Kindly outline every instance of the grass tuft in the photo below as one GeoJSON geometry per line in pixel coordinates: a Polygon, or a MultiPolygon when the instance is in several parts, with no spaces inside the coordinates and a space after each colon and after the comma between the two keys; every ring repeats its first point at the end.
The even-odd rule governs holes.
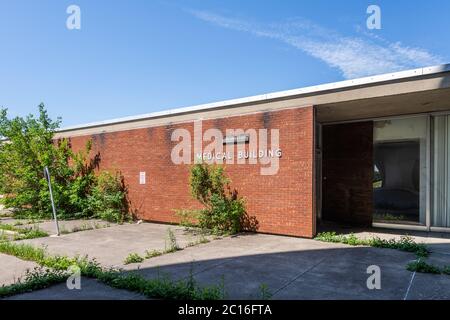
{"type": "Polygon", "coordinates": [[[437,274],[441,274],[442,272],[438,267],[427,263],[427,262],[422,259],[418,259],[417,261],[412,262],[407,265],[407,270],[414,272],[425,273],[437,274]]]}
{"type": "Polygon", "coordinates": [[[396,249],[398,250],[415,253],[419,257],[426,257],[429,255],[429,251],[423,243],[417,243],[409,236],[402,236],[400,240],[392,239],[386,240],[378,237],[374,237],[369,239],[361,239],[357,238],[354,234],[346,235],[338,235],[334,232],[326,232],[320,233],[314,239],[325,242],[342,243],[354,246],[368,246],[380,248],[396,249]]]}
{"type": "Polygon", "coordinates": [[[41,267],[37,267],[31,271],[28,270],[23,280],[21,279],[13,284],[6,286],[0,287],[0,298],[3,298],[36,290],[43,289],[55,284],[60,283],[66,280],[69,275],[64,271],[48,269],[44,269],[41,267]]]}

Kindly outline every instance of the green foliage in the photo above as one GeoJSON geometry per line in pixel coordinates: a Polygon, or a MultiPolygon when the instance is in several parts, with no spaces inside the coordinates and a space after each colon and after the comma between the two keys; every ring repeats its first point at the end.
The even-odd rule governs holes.
{"type": "Polygon", "coordinates": [[[31,239],[50,236],[49,235],[46,231],[40,230],[37,226],[32,228],[21,228],[15,227],[18,225],[16,224],[13,225],[9,224],[0,224],[0,230],[4,230],[11,231],[15,233],[16,233],[13,237],[14,240],[31,239]]]}
{"type": "Polygon", "coordinates": [[[45,250],[41,248],[35,248],[30,245],[22,243],[18,244],[10,242],[0,242],[0,252],[6,254],[14,256],[24,260],[30,261],[34,261],[38,262],[43,260],[45,256],[45,250]]]}
{"type": "Polygon", "coordinates": [[[402,236],[399,241],[393,238],[388,240],[382,239],[378,237],[374,237],[369,239],[361,239],[357,238],[354,234],[346,235],[338,235],[334,232],[323,232],[325,233],[320,233],[314,238],[317,240],[327,242],[338,243],[342,243],[355,246],[369,246],[381,248],[397,249],[403,251],[415,253],[419,257],[425,257],[429,255],[429,252],[425,245],[421,243],[416,243],[411,237],[407,236],[402,236]]]}
{"type": "Polygon", "coordinates": [[[450,275],[450,266],[446,266],[442,269],[442,273],[448,275],[450,275]]]}
{"type": "Polygon", "coordinates": [[[262,283],[259,288],[260,288],[260,296],[261,300],[267,300],[271,299],[272,295],[272,294],[269,290],[267,285],[268,284],[262,283]]]}
{"type": "Polygon", "coordinates": [[[14,240],[32,239],[36,238],[47,237],[50,235],[48,233],[42,230],[33,228],[29,228],[31,229],[27,229],[26,232],[21,233],[14,237],[14,240]]]}
{"type": "Polygon", "coordinates": [[[37,248],[25,243],[14,243],[6,241],[7,242],[0,242],[0,253],[11,255],[19,258],[23,260],[33,261],[39,264],[39,265],[58,270],[66,270],[69,266],[74,265],[78,265],[82,261],[86,260],[86,258],[81,258],[77,257],[73,258],[69,258],[65,256],[61,256],[57,255],[53,256],[48,254],[44,248],[37,248]]]}
{"type": "Polygon", "coordinates": [[[205,208],[198,211],[179,211],[182,221],[188,221],[197,220],[200,227],[211,231],[216,234],[228,233],[233,234],[240,232],[244,229],[243,223],[246,216],[245,202],[243,198],[238,197],[237,192],[231,190],[229,185],[230,181],[225,175],[223,167],[210,165],[203,163],[201,164],[196,164],[191,168],[190,185],[191,195],[202,204],[205,208]]]}
{"type": "Polygon", "coordinates": [[[173,281],[167,276],[160,277],[153,279],[147,279],[135,273],[131,273],[125,274],[119,270],[111,269],[104,269],[96,260],[88,260],[87,257],[79,258],[80,257],[71,258],[64,256],[49,256],[43,248],[36,248],[29,245],[6,242],[7,243],[0,243],[0,252],[18,257],[25,260],[34,261],[40,265],[52,269],[43,271],[40,269],[29,276],[23,282],[0,288],[0,297],[3,297],[34,290],[45,288],[52,284],[64,281],[69,276],[65,271],[70,267],[74,265],[80,267],[81,275],[86,277],[95,278],[102,282],[115,288],[128,290],[142,294],[149,298],[153,298],[177,300],[213,300],[224,299],[225,295],[223,281],[220,285],[205,287],[199,287],[193,278],[192,271],[187,280],[173,281]]]}
{"type": "Polygon", "coordinates": [[[395,249],[415,253],[419,257],[426,257],[430,254],[424,243],[417,243],[409,236],[402,236],[398,241],[394,239],[384,240],[386,239],[381,239],[376,237],[370,240],[369,241],[369,245],[375,247],[395,249]]]}
{"type": "Polygon", "coordinates": [[[146,250],[145,253],[145,259],[150,259],[155,257],[160,256],[164,254],[164,252],[157,250],[146,250]]]}
{"type": "Polygon", "coordinates": [[[212,286],[208,287],[199,287],[191,275],[187,280],[172,281],[168,276],[162,276],[152,279],[147,279],[140,275],[135,273],[123,274],[112,271],[102,274],[99,278],[99,280],[115,288],[128,290],[142,294],[150,298],[173,300],[219,300],[225,298],[223,285],[212,286]]]}
{"type": "Polygon", "coordinates": [[[167,230],[167,237],[165,245],[165,249],[164,253],[171,253],[180,250],[180,248],[177,242],[176,237],[172,230],[169,227],[167,230]]]}
{"type": "Polygon", "coordinates": [[[204,205],[209,208],[211,207],[211,197],[214,195],[224,197],[225,193],[225,188],[230,181],[225,175],[223,167],[219,166],[214,166],[204,163],[200,164],[195,164],[191,169],[190,181],[190,185],[191,195],[200,202],[204,205]]]}
{"type": "Polygon", "coordinates": [[[58,283],[65,281],[69,275],[65,272],[59,270],[45,269],[37,267],[31,271],[27,271],[23,280],[20,280],[13,284],[5,286],[0,287],[0,298],[4,298],[10,296],[24,293],[46,288],[58,283]]]}
{"type": "Polygon", "coordinates": [[[112,221],[123,221],[127,209],[125,200],[126,192],[121,184],[117,183],[120,179],[118,174],[101,174],[97,177],[95,171],[98,167],[100,159],[98,154],[90,158],[92,146],[90,139],[86,144],[85,148],[77,152],[72,151],[69,140],[65,139],[54,140],[54,135],[60,124],[60,119],[52,121],[49,116],[42,103],[39,107],[39,113],[37,117],[30,115],[25,118],[17,117],[9,120],[6,109],[0,109],[0,137],[5,139],[0,145],[0,194],[6,195],[1,201],[8,208],[13,208],[16,216],[34,218],[50,218],[52,210],[47,181],[44,176],[43,169],[48,166],[51,176],[54,200],[59,218],[65,219],[80,218],[85,218],[96,216],[112,221]]]}
{"type": "Polygon", "coordinates": [[[123,223],[129,219],[127,212],[127,205],[126,194],[127,192],[121,175],[117,173],[111,173],[107,171],[102,171],[97,178],[97,184],[92,188],[92,193],[88,198],[89,207],[92,212],[95,212],[95,216],[104,220],[111,222],[123,223]]]}
{"type": "Polygon", "coordinates": [[[143,262],[144,260],[145,259],[138,254],[136,253],[131,253],[125,258],[124,263],[124,264],[139,263],[143,262]]]}
{"type": "Polygon", "coordinates": [[[175,215],[179,218],[180,222],[178,223],[183,226],[188,228],[192,228],[196,227],[200,216],[201,216],[202,210],[181,209],[175,209],[175,215]]]}
{"type": "Polygon", "coordinates": [[[31,115],[24,119],[17,117],[11,120],[7,118],[7,109],[0,109],[0,137],[8,140],[0,145],[0,194],[8,195],[2,200],[6,207],[12,207],[20,209],[30,209],[37,213],[45,215],[49,210],[50,206],[50,202],[45,199],[46,191],[41,187],[46,184],[43,174],[43,169],[46,165],[53,171],[58,171],[58,164],[52,160],[60,153],[64,153],[64,150],[53,145],[52,140],[54,132],[59,127],[60,119],[55,122],[51,121],[42,104],[39,107],[39,115],[37,118],[31,115]]]}
{"type": "Polygon", "coordinates": [[[407,265],[407,270],[414,272],[426,273],[437,274],[441,274],[441,270],[437,267],[428,263],[422,259],[418,259],[417,261],[412,262],[407,265]]]}

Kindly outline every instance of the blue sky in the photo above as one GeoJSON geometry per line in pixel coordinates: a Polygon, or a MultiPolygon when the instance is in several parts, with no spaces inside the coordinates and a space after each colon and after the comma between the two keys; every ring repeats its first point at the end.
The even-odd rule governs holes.
{"type": "Polygon", "coordinates": [[[0,0],[0,106],[7,107],[13,116],[35,112],[37,104],[44,102],[52,117],[62,116],[64,126],[83,123],[283,90],[412,68],[450,62],[449,20],[450,0],[410,1],[403,0],[371,1],[343,0],[286,1],[230,0],[139,1],[65,0],[0,0]],[[368,30],[366,26],[367,8],[371,3],[381,7],[382,30],[368,30]],[[73,3],[81,8],[81,30],[67,30],[66,25],[66,8],[73,3]]]}

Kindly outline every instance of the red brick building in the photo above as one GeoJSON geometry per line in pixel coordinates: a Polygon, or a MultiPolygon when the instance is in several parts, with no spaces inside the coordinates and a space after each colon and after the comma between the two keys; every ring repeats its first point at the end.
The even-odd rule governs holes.
{"type": "MultiPolygon", "coordinates": [[[[240,143],[248,152],[252,130],[269,132],[267,149],[275,153],[256,163],[250,163],[251,156],[242,163],[224,164],[232,185],[246,200],[249,215],[257,218],[259,232],[308,237],[314,236],[321,221],[326,220],[355,225],[442,231],[450,229],[450,209],[447,203],[447,176],[443,177],[439,174],[450,161],[446,151],[450,149],[450,139],[447,135],[450,119],[446,112],[450,109],[450,66],[438,66],[257,96],[90,124],[62,129],[56,137],[69,137],[73,148],[81,148],[89,138],[93,140],[93,153],[100,155],[100,169],[120,170],[129,189],[131,208],[139,218],[150,221],[177,223],[177,218],[173,209],[198,208],[198,203],[190,198],[188,182],[190,164],[173,162],[173,151],[180,141],[174,138],[176,130],[182,129],[193,138],[200,120],[203,140],[192,142],[189,159],[195,162],[197,151],[203,151],[211,140],[204,137],[209,129],[216,129],[223,133],[224,140],[238,138],[226,133],[230,129],[242,129],[247,140],[226,144],[236,161],[240,143]],[[272,174],[263,174],[262,169],[275,164],[277,169],[272,174]],[[276,153],[272,137],[279,134],[276,153]]],[[[258,142],[265,138],[258,135],[258,142]]]]}

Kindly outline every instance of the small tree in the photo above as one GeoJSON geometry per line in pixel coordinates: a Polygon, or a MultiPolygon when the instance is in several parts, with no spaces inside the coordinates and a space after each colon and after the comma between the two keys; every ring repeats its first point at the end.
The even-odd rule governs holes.
{"type": "MultiPolygon", "coordinates": [[[[0,109],[0,136],[4,139],[0,148],[0,179],[2,183],[0,187],[0,192],[6,195],[3,201],[6,206],[21,209],[27,209],[37,213],[49,212],[50,204],[48,193],[44,187],[46,183],[43,173],[43,167],[48,166],[52,172],[61,171],[58,167],[61,161],[53,161],[57,157],[68,157],[64,144],[56,147],[52,143],[54,132],[59,126],[60,120],[53,122],[48,115],[42,103],[39,107],[39,115],[36,119],[32,114],[25,118],[17,117],[13,119],[8,119],[6,109],[0,109]]],[[[59,193],[55,191],[56,197],[59,197],[59,193]]]]}
{"type": "MultiPolygon", "coordinates": [[[[40,103],[38,117],[30,115],[25,118],[17,117],[13,119],[8,119],[6,109],[0,109],[0,136],[2,140],[0,144],[0,193],[6,196],[1,200],[6,207],[17,209],[19,214],[25,214],[35,217],[51,217],[51,205],[47,182],[43,173],[44,167],[48,167],[51,174],[54,199],[57,207],[58,217],[63,218],[81,218],[90,217],[98,214],[98,210],[117,209],[117,204],[102,202],[106,207],[101,209],[92,206],[91,198],[95,190],[98,195],[105,179],[97,179],[95,171],[99,164],[99,156],[90,157],[92,142],[88,141],[84,149],[77,152],[73,152],[67,139],[54,140],[54,135],[60,124],[60,118],[53,122],[49,117],[44,105],[40,103]]],[[[116,190],[112,191],[108,189],[102,193],[104,199],[117,197],[116,190]]],[[[121,194],[119,198],[124,198],[125,194],[121,194]]],[[[121,210],[126,207],[122,206],[121,210]]]]}

